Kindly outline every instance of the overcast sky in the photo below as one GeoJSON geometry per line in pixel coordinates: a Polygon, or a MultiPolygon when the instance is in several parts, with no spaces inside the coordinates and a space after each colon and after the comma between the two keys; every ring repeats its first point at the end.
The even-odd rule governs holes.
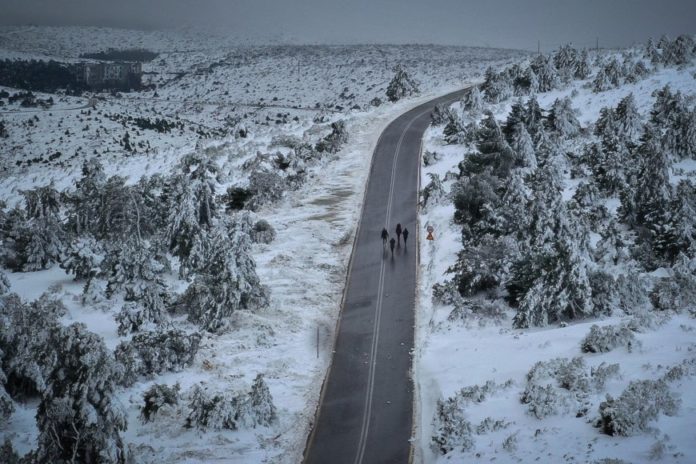
{"type": "Polygon", "coordinates": [[[543,49],[551,49],[569,41],[577,46],[594,46],[597,37],[604,47],[622,46],[666,34],[673,37],[682,33],[696,33],[696,0],[416,0],[0,0],[0,24],[92,25],[150,29],[188,27],[230,31],[235,35],[265,40],[279,38],[298,43],[433,43],[535,49],[539,40],[543,49]]]}

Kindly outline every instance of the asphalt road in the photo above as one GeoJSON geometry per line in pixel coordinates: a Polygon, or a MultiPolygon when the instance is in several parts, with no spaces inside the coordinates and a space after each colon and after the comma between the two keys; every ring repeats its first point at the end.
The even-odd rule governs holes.
{"type": "Polygon", "coordinates": [[[430,113],[435,105],[460,99],[466,89],[433,100],[405,113],[390,124],[382,134],[375,149],[358,231],[352,255],[332,363],[323,387],[317,421],[308,440],[304,462],[326,464],[409,463],[412,457],[413,384],[411,377],[417,262],[417,210],[421,139],[430,122],[430,113]],[[393,257],[388,249],[384,252],[380,232],[384,226],[394,238],[397,222],[410,231],[409,244],[396,247],[393,257]]]}

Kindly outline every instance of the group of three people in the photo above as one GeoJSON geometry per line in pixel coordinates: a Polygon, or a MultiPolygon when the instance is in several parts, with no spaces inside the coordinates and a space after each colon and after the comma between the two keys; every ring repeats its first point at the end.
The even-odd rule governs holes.
{"type": "Polygon", "coordinates": [[[400,244],[400,240],[402,233],[404,240],[404,245],[406,245],[409,232],[407,228],[403,228],[399,222],[396,227],[396,231],[397,239],[393,238],[389,239],[389,234],[386,228],[382,228],[381,237],[383,241],[383,245],[385,248],[388,238],[391,251],[393,257],[394,250],[396,243],[400,244]]]}

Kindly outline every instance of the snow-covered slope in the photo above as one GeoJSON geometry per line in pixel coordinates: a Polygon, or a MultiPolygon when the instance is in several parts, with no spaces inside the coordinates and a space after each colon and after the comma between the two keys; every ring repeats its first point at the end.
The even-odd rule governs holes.
{"type": "MultiPolygon", "coordinates": [[[[516,261],[522,262],[519,252],[528,241],[556,240],[563,232],[549,226],[548,236],[535,235],[540,229],[524,229],[517,235],[495,239],[499,224],[540,222],[533,206],[521,207],[518,217],[510,219],[481,193],[481,223],[454,220],[456,209],[450,197],[439,197],[429,174],[439,176],[445,192],[453,192],[475,175],[458,164],[478,151],[475,143],[447,144],[441,124],[427,130],[423,151],[438,153],[429,157],[422,176],[432,195],[421,212],[421,226],[428,224],[435,227],[435,241],[421,240],[421,262],[418,307],[416,381],[421,405],[417,441],[421,462],[461,462],[473,460],[504,462],[601,462],[605,459],[618,459],[610,462],[692,462],[696,453],[692,432],[696,423],[694,307],[692,288],[682,283],[673,290],[687,300],[683,307],[671,302],[655,308],[647,299],[647,292],[678,274],[681,264],[646,265],[631,258],[640,255],[629,227],[622,224],[626,248],[616,264],[599,260],[598,244],[609,220],[622,221],[618,210],[624,196],[601,193],[589,200],[605,209],[607,216],[595,222],[581,222],[587,233],[584,239],[589,252],[580,272],[607,272],[614,287],[593,304],[604,305],[608,311],[573,319],[563,317],[547,326],[525,328],[505,299],[516,261]],[[487,276],[504,279],[462,297],[455,291],[433,299],[433,286],[459,277],[468,263],[469,276],[487,276]],[[510,255],[495,262],[496,249],[489,249],[490,259],[457,257],[467,249],[486,250],[482,230],[489,230],[488,241],[510,255]],[[592,326],[606,327],[617,346],[588,349],[588,334],[602,333],[592,326]],[[623,433],[602,425],[601,417],[621,417],[635,429],[623,433]],[[623,285],[635,275],[641,284],[626,292],[623,285]],[[606,395],[622,399],[613,404],[606,395]],[[454,265],[459,271],[447,273],[454,265]],[[620,297],[614,291],[629,293],[620,297]]],[[[582,171],[585,149],[601,137],[593,135],[602,108],[614,108],[631,93],[642,125],[650,120],[657,93],[667,86],[675,93],[680,92],[688,112],[693,112],[696,95],[696,67],[693,61],[682,65],[659,65],[645,77],[599,93],[592,90],[598,68],[595,64],[588,79],[575,81],[535,96],[546,115],[556,101],[568,97],[582,131],[572,138],[546,131],[553,143],[534,138],[539,167],[527,165],[516,171],[531,201],[547,193],[532,190],[539,181],[528,174],[543,176],[557,169],[563,211],[579,209],[568,201],[578,201],[578,186],[590,182],[603,171],[582,171]]],[[[673,201],[690,202],[675,190],[679,180],[696,178],[696,161],[667,149],[672,164],[669,170],[673,201]]],[[[485,106],[503,128],[516,97],[485,106]]],[[[479,119],[470,103],[454,104],[452,110],[466,122],[479,119]]],[[[501,173],[500,201],[509,206],[510,184],[501,173]]],[[[621,165],[624,170],[638,168],[637,139],[630,158],[621,165]]],[[[563,277],[557,289],[540,289],[558,293],[578,291],[563,287],[563,277]]],[[[487,284],[470,279],[454,280],[482,288],[487,284]]],[[[619,53],[606,53],[598,63],[606,63],[619,53]]],[[[536,308],[546,304],[544,293],[537,301],[536,308]]],[[[487,135],[474,135],[474,140],[486,140],[487,135]]],[[[694,282],[693,267],[691,276],[680,282],[694,282]]],[[[562,296],[556,302],[561,313],[562,296]]],[[[531,97],[522,96],[524,106],[531,97]]],[[[642,49],[632,53],[642,57],[642,49]]]]}

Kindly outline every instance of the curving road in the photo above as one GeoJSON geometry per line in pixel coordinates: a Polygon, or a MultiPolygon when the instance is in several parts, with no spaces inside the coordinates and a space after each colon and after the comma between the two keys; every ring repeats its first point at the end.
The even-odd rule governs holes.
{"type": "Polygon", "coordinates": [[[375,149],[359,226],[353,249],[332,363],[323,387],[316,423],[309,438],[305,452],[305,462],[324,464],[409,463],[412,458],[413,383],[411,377],[417,261],[417,209],[421,142],[423,134],[430,122],[430,113],[436,104],[451,102],[462,97],[469,90],[465,89],[441,97],[414,108],[393,121],[382,134],[375,149]],[[394,256],[383,250],[380,233],[385,226],[393,236],[397,222],[410,230],[409,246],[403,244],[395,249],[394,256]]]}

